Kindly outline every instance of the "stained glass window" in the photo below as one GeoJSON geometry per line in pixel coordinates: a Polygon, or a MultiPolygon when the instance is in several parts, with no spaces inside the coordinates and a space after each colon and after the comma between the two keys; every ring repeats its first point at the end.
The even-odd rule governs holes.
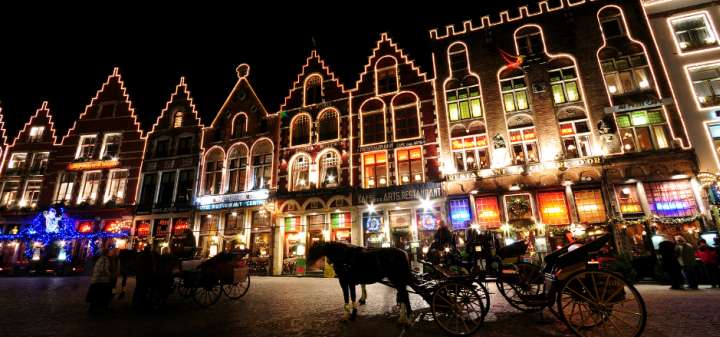
{"type": "Polygon", "coordinates": [[[579,222],[597,223],[606,221],[606,214],[601,191],[599,190],[586,190],[582,191],[575,191],[574,195],[576,208],[578,213],[579,222]]]}
{"type": "Polygon", "coordinates": [[[449,200],[450,217],[451,225],[453,229],[464,229],[468,227],[471,221],[471,211],[469,199],[465,198],[460,199],[449,200]]]}
{"type": "Polygon", "coordinates": [[[485,197],[480,197],[476,198],[477,223],[484,229],[487,228],[496,228],[500,227],[501,223],[500,212],[497,198],[494,196],[489,196],[485,197]]]}
{"type": "Polygon", "coordinates": [[[682,217],[693,216],[697,211],[697,205],[689,181],[685,180],[679,181],[645,183],[645,190],[650,208],[651,212],[659,216],[668,217],[682,217]]]}
{"type": "Polygon", "coordinates": [[[539,193],[538,196],[539,205],[542,221],[544,224],[553,225],[565,225],[570,223],[570,220],[565,197],[564,192],[559,191],[557,192],[547,192],[539,193]]]}

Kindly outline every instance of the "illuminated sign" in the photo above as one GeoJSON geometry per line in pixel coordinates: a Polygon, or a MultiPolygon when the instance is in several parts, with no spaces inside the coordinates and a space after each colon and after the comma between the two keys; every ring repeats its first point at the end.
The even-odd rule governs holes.
{"type": "Polygon", "coordinates": [[[655,108],[660,107],[664,105],[669,105],[673,103],[673,100],[670,98],[666,98],[661,100],[648,100],[636,103],[618,105],[607,108],[605,108],[605,113],[621,112],[625,112],[643,109],[655,108]]]}
{"type": "Polygon", "coordinates": [[[83,162],[72,163],[68,165],[67,169],[71,171],[78,171],[100,169],[113,168],[119,166],[120,164],[119,160],[114,159],[114,160],[97,161],[83,162]]]}
{"type": "Polygon", "coordinates": [[[150,233],[150,223],[147,221],[137,221],[136,224],[136,228],[135,235],[143,237],[144,236],[148,236],[150,233]]]}
{"type": "Polygon", "coordinates": [[[417,185],[399,186],[359,191],[361,192],[355,194],[356,204],[368,204],[385,203],[402,201],[426,199],[434,199],[442,197],[442,191],[441,184],[435,183],[426,183],[417,185]]]}
{"type": "Polygon", "coordinates": [[[187,218],[176,218],[172,221],[174,222],[173,227],[173,234],[175,235],[179,235],[183,234],[186,229],[189,229],[189,225],[188,220],[187,218]]]}
{"type": "Polygon", "coordinates": [[[269,198],[269,190],[265,189],[261,190],[247,192],[232,194],[209,196],[205,196],[197,198],[196,202],[200,207],[215,204],[233,203],[240,202],[252,201],[261,200],[265,200],[269,198]]]}
{"type": "Polygon", "coordinates": [[[389,143],[385,143],[377,145],[375,145],[360,147],[359,152],[369,152],[389,149],[400,148],[413,146],[424,145],[426,140],[420,139],[422,140],[417,140],[402,142],[389,143]]]}
{"type": "Polygon", "coordinates": [[[90,233],[93,231],[94,225],[94,221],[90,220],[86,221],[78,221],[78,232],[83,233],[90,233]]]}

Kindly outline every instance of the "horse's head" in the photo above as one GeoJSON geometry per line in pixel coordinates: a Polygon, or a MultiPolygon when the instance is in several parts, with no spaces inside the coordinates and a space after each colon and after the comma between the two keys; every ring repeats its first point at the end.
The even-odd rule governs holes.
{"type": "Polygon", "coordinates": [[[308,252],[307,259],[307,265],[310,266],[314,265],[319,259],[323,257],[327,257],[332,265],[333,264],[340,260],[344,259],[345,252],[349,245],[339,242],[317,242],[311,246],[308,252]]]}

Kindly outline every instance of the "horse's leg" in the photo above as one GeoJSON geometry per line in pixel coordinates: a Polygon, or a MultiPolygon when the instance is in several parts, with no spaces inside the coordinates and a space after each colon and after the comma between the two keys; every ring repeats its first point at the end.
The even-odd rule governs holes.
{"type": "Polygon", "coordinates": [[[356,292],[356,284],[352,283],[349,283],[349,287],[350,295],[352,303],[352,312],[351,310],[350,320],[354,321],[357,315],[357,311],[356,292]]]}
{"type": "Polygon", "coordinates": [[[412,320],[411,315],[412,317],[412,311],[409,299],[409,295],[405,285],[401,286],[398,286],[397,291],[397,295],[398,301],[400,305],[400,314],[399,323],[405,325],[411,324],[412,320]]]}
{"type": "Polygon", "coordinates": [[[349,283],[345,281],[341,276],[339,280],[341,288],[342,288],[344,301],[344,312],[343,316],[342,321],[346,321],[349,320],[350,316],[349,293],[348,295],[349,287],[349,283]]]}
{"type": "Polygon", "coordinates": [[[361,305],[365,305],[367,297],[366,286],[365,284],[361,284],[361,296],[359,300],[359,304],[361,305]]]}

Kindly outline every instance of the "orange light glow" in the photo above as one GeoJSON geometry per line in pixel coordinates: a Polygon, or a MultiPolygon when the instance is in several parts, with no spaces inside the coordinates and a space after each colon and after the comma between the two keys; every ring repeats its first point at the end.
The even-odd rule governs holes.
{"type": "Polygon", "coordinates": [[[111,168],[118,167],[121,163],[117,160],[106,160],[104,161],[80,162],[76,163],[72,163],[68,165],[67,169],[70,171],[77,171],[90,170],[111,168]]]}

